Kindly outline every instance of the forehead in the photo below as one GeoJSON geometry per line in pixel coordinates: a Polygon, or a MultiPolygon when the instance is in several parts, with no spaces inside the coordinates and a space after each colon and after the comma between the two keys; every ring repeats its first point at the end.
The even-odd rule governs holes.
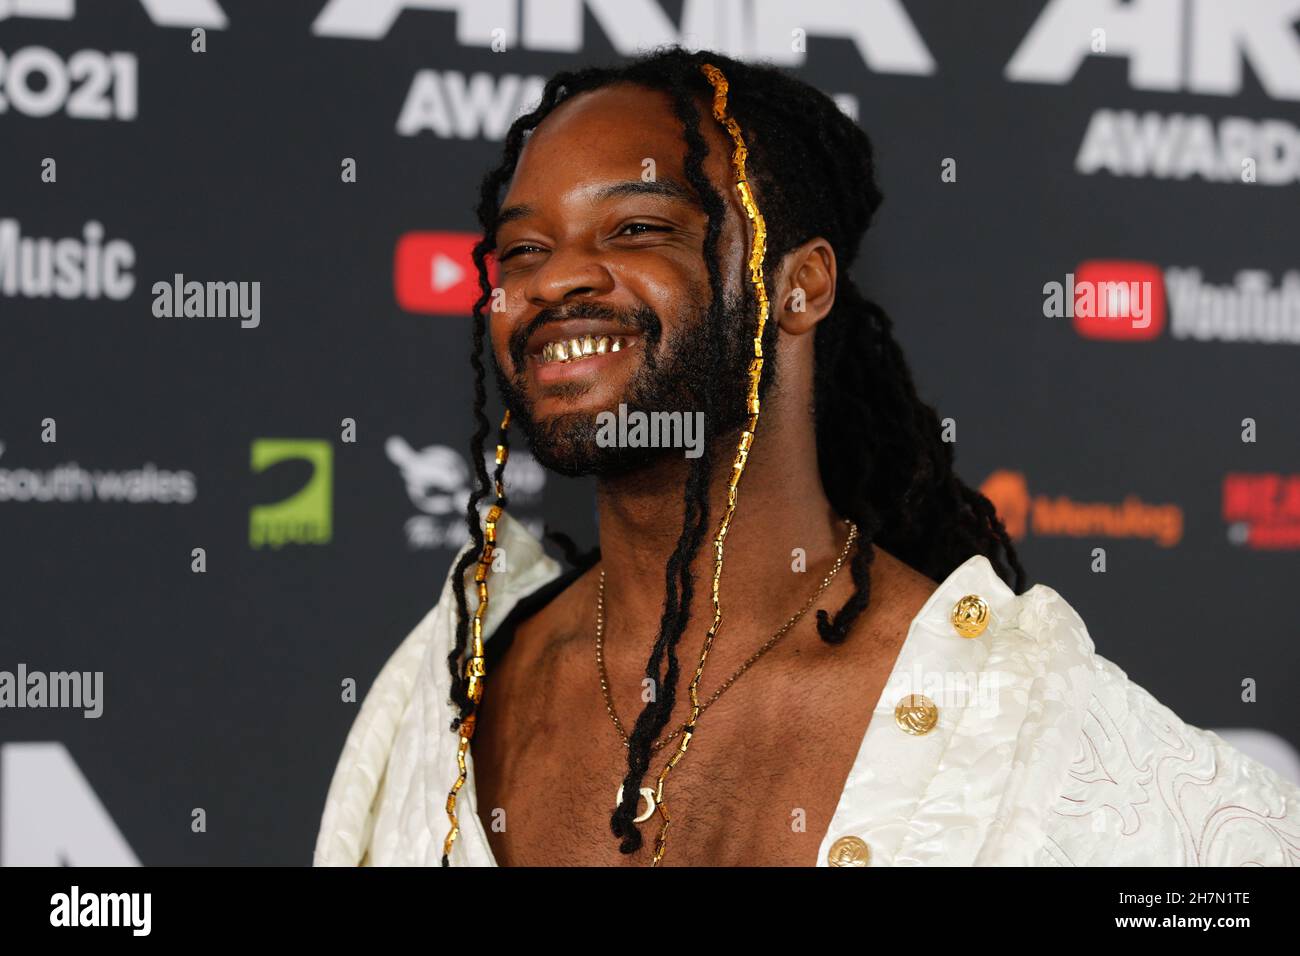
{"type": "MultiPolygon", "coordinates": [[[[531,133],[523,149],[503,205],[519,202],[535,203],[545,194],[563,193],[577,198],[584,188],[597,189],[603,184],[641,178],[647,160],[653,160],[657,176],[687,183],[684,175],[686,146],[682,121],[675,115],[671,94],[628,83],[620,83],[579,94],[561,104],[531,133]]],[[[702,164],[705,175],[731,206],[730,140],[712,117],[705,93],[695,98],[699,116],[698,127],[710,149],[702,164]]]]}

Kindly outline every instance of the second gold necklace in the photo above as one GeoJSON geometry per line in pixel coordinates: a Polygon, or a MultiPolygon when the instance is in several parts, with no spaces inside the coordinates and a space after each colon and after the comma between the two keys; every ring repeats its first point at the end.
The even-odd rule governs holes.
{"type": "MultiPolygon", "coordinates": [[[[744,672],[788,634],[827,589],[848,557],[858,536],[858,529],[853,521],[845,519],[848,531],[845,543],[834,563],[811,596],[758,650],[741,664],[736,670],[699,709],[700,715],[726,691],[744,672]]],[[[625,749],[630,745],[629,738],[616,712],[610,688],[610,683],[603,655],[605,620],[604,602],[605,598],[605,571],[602,567],[598,593],[596,621],[596,655],[602,692],[608,713],[622,739],[625,749]]],[[[648,819],[655,809],[654,790],[643,786],[640,793],[649,806],[644,813],[634,818],[637,823],[648,819]]],[[[653,744],[651,752],[656,753],[684,731],[687,725],[683,724],[681,728],[653,744]]],[[[615,803],[621,803],[624,789],[620,785],[615,803]]]]}

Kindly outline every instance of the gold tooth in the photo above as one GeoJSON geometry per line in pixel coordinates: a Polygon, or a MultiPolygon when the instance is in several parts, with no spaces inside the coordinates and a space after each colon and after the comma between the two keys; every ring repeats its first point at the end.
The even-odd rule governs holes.
{"type": "Polygon", "coordinates": [[[543,363],[556,362],[570,362],[594,354],[605,354],[619,351],[630,345],[630,340],[619,336],[599,336],[587,335],[583,337],[549,342],[543,346],[540,358],[543,363]]]}

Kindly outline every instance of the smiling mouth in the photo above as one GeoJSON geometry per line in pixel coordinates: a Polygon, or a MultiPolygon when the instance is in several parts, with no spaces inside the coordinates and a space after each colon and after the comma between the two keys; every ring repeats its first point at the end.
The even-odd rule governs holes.
{"type": "Polygon", "coordinates": [[[624,335],[601,335],[595,336],[589,334],[568,339],[547,342],[535,357],[539,365],[570,364],[583,361],[592,357],[621,351],[632,346],[636,337],[624,335]]]}

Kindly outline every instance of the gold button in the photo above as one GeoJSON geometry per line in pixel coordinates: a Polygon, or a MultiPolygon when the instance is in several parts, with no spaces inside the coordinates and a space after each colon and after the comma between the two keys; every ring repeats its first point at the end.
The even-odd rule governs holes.
{"type": "Polygon", "coordinates": [[[868,865],[870,854],[869,845],[859,837],[850,835],[839,838],[832,845],[828,853],[828,865],[835,867],[864,867],[868,865]]]}
{"type": "Polygon", "coordinates": [[[956,604],[952,612],[952,624],[959,634],[967,638],[979,637],[987,627],[989,615],[989,606],[980,596],[971,594],[962,597],[956,604]]]}
{"type": "Polygon", "coordinates": [[[912,694],[900,700],[895,709],[895,719],[898,726],[907,733],[915,735],[924,735],[936,726],[939,715],[938,708],[928,697],[918,694],[912,694]]]}

